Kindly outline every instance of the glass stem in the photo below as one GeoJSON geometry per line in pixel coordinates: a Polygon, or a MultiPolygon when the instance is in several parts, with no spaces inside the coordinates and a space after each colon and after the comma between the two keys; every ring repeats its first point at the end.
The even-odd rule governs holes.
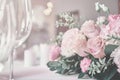
{"type": "Polygon", "coordinates": [[[14,66],[13,60],[13,56],[15,52],[15,49],[13,49],[12,53],[10,55],[10,69],[9,80],[14,80],[14,76],[13,72],[14,66]]]}

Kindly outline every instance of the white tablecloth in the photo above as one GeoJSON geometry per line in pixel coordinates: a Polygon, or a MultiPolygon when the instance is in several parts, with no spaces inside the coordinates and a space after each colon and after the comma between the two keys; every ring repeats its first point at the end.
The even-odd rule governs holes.
{"type": "MultiPolygon", "coordinates": [[[[47,68],[38,66],[28,67],[18,66],[18,64],[16,64],[16,66],[14,68],[14,76],[15,80],[94,80],[92,79],[80,79],[76,78],[79,76],[77,75],[73,75],[69,76],[61,75],[51,71],[46,67],[47,68]],[[17,66],[19,67],[16,67],[17,66]]],[[[8,71],[5,71],[1,73],[0,74],[0,80],[8,80],[8,75],[9,77],[8,72],[10,71],[6,70],[8,71]]]]}

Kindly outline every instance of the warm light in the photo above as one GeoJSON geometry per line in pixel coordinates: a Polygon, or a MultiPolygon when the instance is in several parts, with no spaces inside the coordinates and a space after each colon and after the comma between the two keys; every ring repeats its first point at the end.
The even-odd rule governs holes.
{"type": "Polygon", "coordinates": [[[48,8],[44,10],[44,14],[46,15],[50,15],[50,14],[52,11],[52,9],[50,8],[48,8]]]}
{"type": "Polygon", "coordinates": [[[50,8],[47,9],[51,14],[52,10],[51,8],[50,8]]]}
{"type": "Polygon", "coordinates": [[[47,2],[47,7],[43,12],[44,14],[48,16],[49,15],[51,14],[53,6],[53,3],[51,2],[47,2]]]}
{"type": "Polygon", "coordinates": [[[53,8],[53,3],[52,2],[48,2],[47,5],[48,8],[53,8]]]}

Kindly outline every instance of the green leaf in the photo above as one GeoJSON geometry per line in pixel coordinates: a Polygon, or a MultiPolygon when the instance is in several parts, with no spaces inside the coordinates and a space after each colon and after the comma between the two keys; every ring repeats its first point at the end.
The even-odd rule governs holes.
{"type": "Polygon", "coordinates": [[[78,78],[81,78],[86,74],[84,73],[81,72],[81,74],[80,72],[78,78]]]}
{"type": "Polygon", "coordinates": [[[62,64],[62,68],[67,69],[68,67],[68,65],[64,63],[62,64]]]}
{"type": "Polygon", "coordinates": [[[79,66],[80,60],[83,58],[81,57],[76,54],[76,55],[69,57],[63,57],[65,56],[61,57],[58,61],[49,61],[47,64],[47,65],[50,69],[51,71],[55,71],[57,73],[62,74],[66,75],[64,74],[71,75],[78,73],[80,73],[80,71],[81,71],[79,66]]]}
{"type": "Polygon", "coordinates": [[[118,47],[118,45],[114,45],[110,44],[108,45],[106,45],[105,48],[104,53],[105,51],[106,56],[110,56],[110,55],[112,52],[113,51],[118,47]]]}
{"type": "Polygon", "coordinates": [[[107,70],[103,73],[96,74],[94,77],[98,80],[111,80],[112,76],[113,78],[117,72],[116,66],[112,65],[113,66],[109,66],[107,70]]]}
{"type": "Polygon", "coordinates": [[[55,71],[56,69],[53,67],[50,68],[51,71],[55,71]]]}
{"type": "Polygon", "coordinates": [[[54,67],[62,65],[57,61],[51,61],[47,63],[48,68],[49,67],[54,67]]]}
{"type": "Polygon", "coordinates": [[[60,67],[61,69],[61,64],[57,61],[51,61],[47,63],[47,65],[51,71],[54,71],[58,69],[58,71],[60,67]]]}
{"type": "Polygon", "coordinates": [[[59,67],[56,68],[56,73],[62,74],[62,72],[63,68],[59,66],[59,67]]]}
{"type": "Polygon", "coordinates": [[[113,77],[111,80],[120,80],[120,74],[117,72],[113,77]]]}

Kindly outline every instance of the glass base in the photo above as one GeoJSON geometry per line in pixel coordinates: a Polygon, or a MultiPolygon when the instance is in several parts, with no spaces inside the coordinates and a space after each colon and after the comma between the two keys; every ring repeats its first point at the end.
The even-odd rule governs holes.
{"type": "Polygon", "coordinates": [[[8,79],[11,80],[16,80],[14,79],[8,79]]]}

